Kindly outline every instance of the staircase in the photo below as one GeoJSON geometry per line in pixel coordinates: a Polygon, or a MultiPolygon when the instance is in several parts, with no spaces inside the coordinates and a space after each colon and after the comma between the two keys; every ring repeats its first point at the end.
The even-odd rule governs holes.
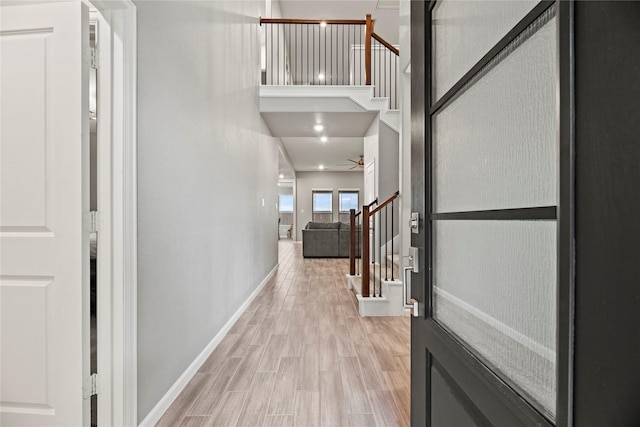
{"type": "Polygon", "coordinates": [[[396,251],[399,247],[399,237],[396,233],[397,227],[397,216],[394,216],[394,203],[400,192],[396,192],[379,205],[377,199],[368,205],[364,205],[359,213],[351,209],[350,218],[350,271],[347,277],[347,287],[355,292],[359,305],[359,312],[361,316],[399,316],[406,315],[401,261],[401,257],[396,251]]]}
{"type": "Polygon", "coordinates": [[[381,264],[377,263],[372,263],[369,268],[370,272],[370,288],[372,296],[366,297],[362,296],[362,275],[347,275],[347,285],[348,289],[353,290],[358,301],[360,315],[364,317],[373,316],[400,316],[409,315],[408,311],[404,308],[402,273],[399,254],[396,253],[387,255],[387,260],[381,264]],[[391,274],[393,268],[393,280],[391,280],[391,274]]]}

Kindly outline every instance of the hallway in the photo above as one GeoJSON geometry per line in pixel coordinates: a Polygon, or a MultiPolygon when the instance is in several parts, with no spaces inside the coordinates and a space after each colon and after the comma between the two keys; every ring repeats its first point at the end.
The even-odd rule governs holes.
{"type": "Polygon", "coordinates": [[[359,318],[355,296],[345,287],[348,259],[303,259],[300,242],[279,241],[279,269],[253,303],[233,327],[159,422],[157,426],[278,426],[355,426],[360,427],[383,426],[409,426],[410,342],[410,321],[409,317],[359,318]]]}

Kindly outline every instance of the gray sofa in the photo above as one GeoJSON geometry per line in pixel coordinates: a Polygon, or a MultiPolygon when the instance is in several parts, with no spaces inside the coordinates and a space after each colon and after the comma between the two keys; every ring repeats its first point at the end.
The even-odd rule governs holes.
{"type": "MultiPolygon", "coordinates": [[[[323,223],[309,222],[302,231],[303,257],[307,258],[314,257],[339,258],[349,258],[350,234],[350,225],[338,222],[332,223],[323,223]]],[[[356,254],[359,256],[359,249],[356,254]]]]}

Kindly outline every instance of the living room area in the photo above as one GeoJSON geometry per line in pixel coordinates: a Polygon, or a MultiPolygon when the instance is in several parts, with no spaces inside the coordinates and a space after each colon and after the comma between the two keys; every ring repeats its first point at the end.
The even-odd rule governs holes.
{"type": "MultiPolygon", "coordinates": [[[[348,172],[340,171],[296,172],[295,180],[291,179],[281,178],[278,184],[279,201],[278,206],[279,239],[290,239],[294,241],[303,241],[303,235],[309,224],[324,224],[317,227],[336,229],[336,234],[342,223],[343,232],[345,226],[349,224],[349,215],[350,209],[360,210],[363,200],[363,193],[364,181],[362,170],[348,172]]],[[[348,257],[348,250],[340,256],[338,252],[338,241],[336,236],[335,247],[326,255],[313,255],[332,257],[348,257]]],[[[286,176],[282,171],[280,176],[286,176]]]]}

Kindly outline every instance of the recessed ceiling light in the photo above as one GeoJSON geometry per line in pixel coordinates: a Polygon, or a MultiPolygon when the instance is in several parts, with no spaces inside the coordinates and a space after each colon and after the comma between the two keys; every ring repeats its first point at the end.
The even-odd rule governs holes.
{"type": "Polygon", "coordinates": [[[322,131],[324,128],[324,126],[320,124],[316,124],[314,127],[314,130],[317,131],[322,131]]]}
{"type": "Polygon", "coordinates": [[[327,23],[324,21],[323,20],[320,24],[320,28],[321,27],[323,28],[327,26],[327,23]]]}
{"type": "Polygon", "coordinates": [[[318,76],[319,80],[324,80],[325,76],[324,74],[319,74],[318,76]]]}
{"type": "Polygon", "coordinates": [[[279,176],[280,179],[284,178],[284,176],[285,175],[281,174],[279,176]]]}
{"type": "Polygon", "coordinates": [[[320,138],[321,142],[327,142],[328,140],[329,139],[325,136],[323,136],[320,138]]]}
{"type": "Polygon", "coordinates": [[[320,170],[324,170],[325,169],[324,165],[319,165],[318,168],[320,170]]]}

